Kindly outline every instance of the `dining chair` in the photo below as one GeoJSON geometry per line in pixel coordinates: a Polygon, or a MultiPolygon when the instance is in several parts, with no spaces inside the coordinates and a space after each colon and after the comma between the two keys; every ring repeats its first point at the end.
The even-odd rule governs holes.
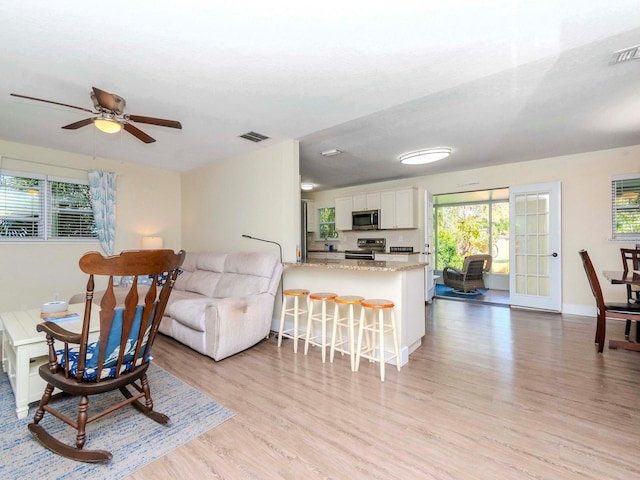
{"type": "MultiPolygon", "coordinates": [[[[614,318],[632,321],[633,320],[640,321],[640,303],[605,303],[600,283],[588,253],[586,250],[580,250],[579,254],[581,258],[585,272],[591,288],[592,293],[596,301],[597,315],[595,342],[598,346],[598,353],[603,353],[606,330],[606,318],[614,318]]],[[[640,350],[640,344],[636,344],[640,350]]],[[[612,347],[610,341],[610,349],[612,347]]]]}
{"type": "MultiPolygon", "coordinates": [[[[640,249],[632,249],[620,248],[625,275],[631,270],[640,270],[640,249]]],[[[630,303],[640,303],[640,286],[626,284],[627,292],[627,298],[630,303]]],[[[625,328],[625,339],[629,337],[631,325],[631,320],[627,320],[625,328]]],[[[636,322],[636,341],[640,342],[640,323],[636,322]]]]}

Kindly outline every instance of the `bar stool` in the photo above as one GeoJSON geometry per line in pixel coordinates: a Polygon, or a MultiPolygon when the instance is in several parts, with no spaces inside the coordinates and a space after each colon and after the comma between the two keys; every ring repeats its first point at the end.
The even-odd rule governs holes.
{"type": "Polygon", "coordinates": [[[355,354],[356,350],[355,333],[355,328],[357,324],[354,312],[354,307],[359,306],[364,297],[360,296],[337,296],[335,299],[335,305],[333,327],[331,341],[330,358],[330,362],[333,363],[335,351],[350,355],[351,370],[355,372],[355,354]],[[346,306],[349,308],[343,317],[340,313],[340,306],[346,306]],[[346,338],[344,330],[346,330],[346,338]]]}
{"type": "Polygon", "coordinates": [[[307,355],[310,344],[321,348],[322,362],[325,363],[326,353],[325,348],[331,345],[327,338],[327,324],[331,318],[327,314],[327,303],[335,300],[338,294],[326,292],[317,292],[309,294],[309,303],[308,316],[304,354],[307,355]],[[319,322],[321,327],[321,333],[318,335],[314,335],[313,322],[319,322]],[[321,302],[321,312],[313,314],[314,303],[319,301],[321,302]]]}
{"type": "Polygon", "coordinates": [[[384,382],[385,374],[385,363],[395,358],[398,372],[401,369],[397,333],[394,309],[394,304],[392,301],[383,299],[366,299],[361,301],[361,312],[357,346],[356,351],[355,370],[358,371],[361,356],[372,361],[378,361],[380,364],[380,377],[382,382],[384,382]],[[392,332],[394,352],[389,352],[385,351],[385,333],[392,332]],[[372,341],[366,344],[364,350],[362,347],[362,339],[364,331],[372,333],[372,341]],[[385,320],[384,311],[389,311],[387,322],[385,320]],[[371,316],[370,321],[367,321],[367,312],[371,312],[371,316]]]}
{"type": "Polygon", "coordinates": [[[293,339],[294,343],[294,353],[297,353],[298,339],[303,337],[306,335],[299,333],[299,316],[306,314],[309,310],[309,290],[303,289],[288,289],[283,291],[283,302],[278,337],[278,347],[281,347],[282,338],[284,337],[293,339]],[[284,330],[284,322],[286,314],[293,317],[293,327],[289,329],[284,330]],[[306,298],[306,308],[301,308],[300,303],[301,298],[306,298]],[[287,307],[288,299],[293,299],[293,306],[287,307]]]}

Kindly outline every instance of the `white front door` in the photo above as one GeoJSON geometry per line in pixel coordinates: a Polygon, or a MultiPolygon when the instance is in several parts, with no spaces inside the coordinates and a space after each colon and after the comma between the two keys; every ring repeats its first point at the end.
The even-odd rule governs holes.
{"type": "Polygon", "coordinates": [[[510,286],[510,305],[561,312],[561,191],[560,182],[553,183],[510,187],[510,257],[511,261],[510,286]]]}
{"type": "Polygon", "coordinates": [[[434,280],[434,263],[433,247],[434,243],[433,232],[433,195],[429,192],[425,190],[424,215],[424,233],[425,237],[424,244],[424,259],[428,264],[425,268],[425,301],[431,302],[433,298],[435,289],[434,280]]]}

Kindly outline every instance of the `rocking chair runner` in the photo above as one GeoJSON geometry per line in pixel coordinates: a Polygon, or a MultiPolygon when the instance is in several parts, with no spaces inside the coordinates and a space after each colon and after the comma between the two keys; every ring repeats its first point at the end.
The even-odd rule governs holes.
{"type": "Polygon", "coordinates": [[[80,259],[80,269],[89,275],[82,332],[69,332],[57,323],[43,321],[36,329],[46,333],[49,350],[49,363],[40,367],[39,374],[48,383],[29,429],[44,446],[56,453],[74,460],[89,462],[109,461],[112,457],[110,452],[102,450],[84,450],[87,424],[129,404],[159,423],[167,423],[170,418],[153,410],[153,404],[146,372],[149,366],[152,345],[185,253],[181,251],[177,254],[170,250],[125,251],[116,256],[104,257],[96,252],[89,252],[80,259]],[[96,275],[108,276],[108,286],[100,305],[100,326],[99,339],[95,342],[89,342],[89,325],[93,303],[94,279],[96,275]],[[77,430],[75,447],[62,443],[46,431],[40,423],[47,411],[77,430]],[[54,387],[65,393],[79,397],[77,421],[58,411],[50,404],[54,387]],[[121,402],[101,412],[89,414],[89,396],[111,391],[119,389],[125,398],[121,402]],[[132,276],[134,279],[123,305],[117,305],[113,289],[113,276],[132,276]],[[138,297],[138,277],[143,277],[154,276],[143,300],[138,297]],[[65,347],[56,351],[55,341],[62,342],[65,347]],[[161,280],[163,274],[167,274],[165,282],[161,280]],[[132,394],[128,386],[136,389],[132,394]]]}

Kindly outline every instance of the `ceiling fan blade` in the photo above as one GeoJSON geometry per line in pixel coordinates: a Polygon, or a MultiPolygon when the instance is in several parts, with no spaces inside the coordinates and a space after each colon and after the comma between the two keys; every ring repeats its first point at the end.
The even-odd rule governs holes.
{"type": "Polygon", "coordinates": [[[142,131],[136,127],[128,123],[124,123],[123,128],[128,132],[136,137],[145,143],[152,143],[156,141],[156,140],[142,131]]]}
{"type": "Polygon", "coordinates": [[[89,118],[61,127],[63,129],[67,129],[71,130],[80,128],[88,125],[92,123],[93,123],[93,118],[89,118]]]}
{"type": "Polygon", "coordinates": [[[137,122],[161,126],[169,127],[178,129],[182,129],[181,123],[177,121],[157,118],[145,116],[133,115],[126,115],[127,119],[137,122]]]}
{"type": "Polygon", "coordinates": [[[84,111],[90,113],[97,113],[92,110],[85,108],[53,101],[38,98],[19,94],[12,93],[9,95],[16,97],[47,103],[53,104],[76,109],[84,111]]]}
{"type": "Polygon", "coordinates": [[[110,111],[116,110],[116,103],[113,95],[109,93],[99,89],[95,87],[92,87],[93,91],[100,106],[110,111]]]}

